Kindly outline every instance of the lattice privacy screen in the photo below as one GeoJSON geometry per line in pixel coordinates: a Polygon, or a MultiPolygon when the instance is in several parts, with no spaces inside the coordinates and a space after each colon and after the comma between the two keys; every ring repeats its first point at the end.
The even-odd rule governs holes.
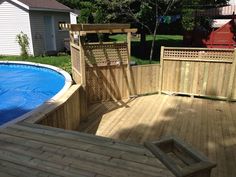
{"type": "Polygon", "coordinates": [[[84,54],[86,63],[90,66],[96,65],[98,66],[117,65],[128,64],[128,47],[127,43],[112,43],[110,44],[86,44],[82,47],[84,47],[84,54]]]}
{"type": "Polygon", "coordinates": [[[221,49],[223,50],[218,49],[214,50],[215,49],[210,50],[206,49],[207,50],[201,49],[171,49],[165,48],[163,56],[163,58],[170,59],[175,59],[173,58],[182,59],[193,59],[210,60],[229,61],[233,61],[234,55],[234,51],[232,50],[227,50],[221,49]]]}
{"type": "Polygon", "coordinates": [[[74,47],[75,46],[71,46],[71,57],[72,67],[76,69],[79,73],[81,73],[80,58],[80,53],[79,49],[74,47]]]}

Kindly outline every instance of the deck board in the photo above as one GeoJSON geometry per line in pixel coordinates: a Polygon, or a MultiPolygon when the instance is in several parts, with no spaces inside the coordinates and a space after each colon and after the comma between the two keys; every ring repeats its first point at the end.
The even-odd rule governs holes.
{"type": "Polygon", "coordinates": [[[133,176],[141,177],[145,176],[150,177],[154,176],[159,177],[173,177],[172,173],[148,150],[144,146],[137,144],[122,142],[121,141],[87,134],[59,129],[36,124],[24,123],[19,123],[0,130],[0,176],[13,177],[39,176],[46,177],[84,177],[107,176],[114,177],[133,176]]]}
{"type": "Polygon", "coordinates": [[[166,136],[174,136],[178,137],[194,147],[207,156],[211,160],[217,162],[218,166],[213,170],[212,177],[236,177],[236,170],[235,166],[236,162],[236,103],[232,103],[223,101],[184,97],[161,95],[149,95],[151,96],[139,97],[122,107],[120,103],[107,103],[97,104],[93,112],[89,113],[89,118],[92,117],[95,121],[97,116],[96,128],[92,126],[96,125],[88,123],[83,125],[82,131],[89,133],[94,133],[97,135],[124,141],[141,144],[145,141],[157,140],[166,136]],[[105,112],[96,112],[96,110],[100,110],[108,104],[113,104],[112,110],[107,109],[105,112]]]}

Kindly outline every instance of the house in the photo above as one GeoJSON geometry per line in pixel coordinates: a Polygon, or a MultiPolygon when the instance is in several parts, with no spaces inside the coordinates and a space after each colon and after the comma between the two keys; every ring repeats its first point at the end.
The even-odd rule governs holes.
{"type": "Polygon", "coordinates": [[[76,14],[72,12],[72,9],[60,3],[55,0],[0,0],[0,55],[17,55],[21,54],[19,45],[16,40],[16,37],[21,31],[27,35],[29,39],[29,54],[35,56],[44,54],[49,51],[58,51],[63,50],[64,46],[64,39],[69,37],[68,31],[61,30],[58,23],[76,23],[76,14]]]}
{"type": "Polygon", "coordinates": [[[203,45],[207,47],[208,48],[234,48],[236,47],[235,32],[236,23],[235,19],[233,19],[218,28],[213,28],[213,29],[210,34],[209,34],[207,38],[203,39],[202,40],[203,45]]]}
{"type": "Polygon", "coordinates": [[[187,44],[193,46],[201,47],[214,48],[235,48],[236,46],[236,15],[235,17],[236,9],[236,5],[233,5],[234,1],[230,1],[231,5],[215,8],[208,9],[203,11],[196,11],[195,16],[200,17],[208,17],[212,19],[210,30],[203,27],[196,27],[195,29],[188,38],[185,35],[185,39],[189,39],[189,41],[183,41],[187,44]]]}

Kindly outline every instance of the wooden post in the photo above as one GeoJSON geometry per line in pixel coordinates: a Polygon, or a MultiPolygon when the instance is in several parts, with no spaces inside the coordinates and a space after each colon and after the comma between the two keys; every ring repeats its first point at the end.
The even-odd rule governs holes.
{"type": "Polygon", "coordinates": [[[128,85],[127,84],[128,88],[129,94],[128,92],[129,97],[133,95],[134,95],[133,82],[132,84],[131,73],[130,69],[131,53],[131,32],[128,32],[127,35],[127,39],[128,55],[128,60],[127,69],[128,85]]]}
{"type": "Polygon", "coordinates": [[[159,93],[160,95],[162,91],[163,79],[163,75],[164,63],[163,59],[164,61],[163,57],[164,59],[164,46],[161,46],[160,61],[160,67],[161,65],[160,71],[159,86],[159,93]]]}
{"type": "Polygon", "coordinates": [[[234,53],[233,62],[231,69],[229,83],[227,93],[227,101],[231,101],[232,97],[233,90],[233,86],[235,77],[236,65],[236,49],[234,49],[234,53]]]}
{"type": "Polygon", "coordinates": [[[81,82],[82,86],[80,90],[80,99],[81,105],[80,103],[81,107],[80,105],[81,113],[81,119],[82,121],[86,121],[87,119],[87,108],[88,110],[87,105],[88,107],[87,103],[87,99],[86,86],[86,66],[84,52],[84,46],[83,48],[84,41],[84,37],[79,34],[79,39],[80,55],[80,68],[81,78],[81,82]]]}
{"type": "Polygon", "coordinates": [[[71,41],[74,45],[75,41],[74,38],[74,34],[71,30],[70,32],[70,43],[71,41]]]}
{"type": "Polygon", "coordinates": [[[80,55],[80,71],[82,79],[82,83],[81,83],[84,88],[86,85],[86,72],[85,74],[86,70],[85,60],[84,51],[84,46],[83,48],[84,44],[83,46],[84,42],[84,37],[79,35],[79,39],[80,55]]]}

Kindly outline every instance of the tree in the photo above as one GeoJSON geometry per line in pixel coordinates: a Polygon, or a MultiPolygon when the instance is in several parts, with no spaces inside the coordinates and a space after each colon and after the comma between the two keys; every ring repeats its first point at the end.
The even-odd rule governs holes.
{"type": "Polygon", "coordinates": [[[204,19],[200,18],[197,18],[194,13],[195,13],[196,10],[203,10],[215,7],[217,7],[228,4],[229,0],[190,0],[192,1],[186,0],[181,0],[178,2],[182,3],[182,22],[183,28],[187,31],[192,31],[196,25],[199,26],[199,25],[210,24],[209,22],[209,18],[205,18],[204,16],[204,19]]]}
{"type": "Polygon", "coordinates": [[[155,44],[155,38],[159,24],[158,20],[158,16],[173,13],[176,11],[176,8],[169,8],[172,7],[177,7],[175,1],[176,0],[168,0],[170,1],[162,0],[118,0],[108,1],[106,0],[101,2],[103,3],[101,4],[105,5],[106,13],[103,14],[109,14],[108,17],[113,17],[107,21],[111,22],[111,19],[115,21],[124,22],[129,22],[133,24],[138,28],[141,35],[141,40],[140,42],[141,50],[146,50],[146,34],[154,34],[154,38],[152,44],[150,55],[150,62],[152,61],[154,44],[155,44]]]}
{"type": "Polygon", "coordinates": [[[179,13],[178,3],[175,3],[175,0],[92,0],[61,0],[59,1],[72,8],[79,8],[80,11],[79,22],[82,23],[131,23],[138,28],[141,35],[140,46],[142,50],[146,50],[146,34],[154,34],[154,38],[152,44],[150,55],[150,63],[152,59],[155,38],[159,24],[158,20],[158,16],[163,15],[174,13],[179,13]]]}

